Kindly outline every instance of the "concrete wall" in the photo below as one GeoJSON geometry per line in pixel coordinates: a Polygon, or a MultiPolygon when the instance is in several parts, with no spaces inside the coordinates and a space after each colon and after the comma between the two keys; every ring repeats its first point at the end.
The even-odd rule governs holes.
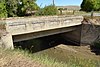
{"type": "Polygon", "coordinates": [[[68,32],[62,34],[62,35],[64,38],[65,39],[70,42],[74,43],[78,45],[81,45],[81,25],[80,25],[78,26],[77,26],[75,30],[68,32]]]}
{"type": "Polygon", "coordinates": [[[81,39],[81,43],[84,44],[94,44],[92,43],[99,39],[100,41],[100,25],[95,25],[87,24],[83,24],[82,26],[81,39]],[[98,39],[98,37],[99,37],[99,38],[98,39]]]}
{"type": "Polygon", "coordinates": [[[13,49],[14,49],[13,45],[13,41],[12,36],[10,33],[6,33],[8,34],[2,36],[1,39],[2,43],[2,47],[8,49],[8,48],[13,49]]]}
{"type": "Polygon", "coordinates": [[[92,45],[94,42],[99,40],[100,42],[100,18],[96,17],[91,19],[90,18],[88,19],[84,19],[83,23],[82,21],[82,26],[81,39],[81,43],[84,44],[88,45],[88,44],[92,45]]]}
{"type": "Polygon", "coordinates": [[[27,40],[31,39],[36,38],[47,36],[48,36],[61,33],[63,33],[67,32],[65,33],[76,30],[77,26],[73,27],[69,27],[56,29],[49,30],[37,32],[27,34],[17,35],[13,36],[13,41],[15,42],[27,40]]]}
{"type": "Polygon", "coordinates": [[[68,32],[61,35],[67,40],[75,43],[79,45],[91,45],[96,41],[100,41],[100,25],[96,25],[86,24],[82,24],[82,26],[77,27],[77,29],[70,32],[68,32]]]}
{"type": "Polygon", "coordinates": [[[51,17],[44,17],[30,18],[24,19],[26,18],[18,19],[7,20],[6,25],[6,30],[12,34],[13,35],[28,34],[26,33],[37,32],[42,31],[55,29],[60,28],[68,27],[78,25],[80,25],[82,20],[83,20],[83,17],[79,16],[66,17],[62,16],[55,16],[51,17]]]}

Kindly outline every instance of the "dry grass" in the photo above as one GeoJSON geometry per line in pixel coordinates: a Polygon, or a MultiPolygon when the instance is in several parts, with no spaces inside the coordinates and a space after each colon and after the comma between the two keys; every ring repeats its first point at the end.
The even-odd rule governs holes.
{"type": "Polygon", "coordinates": [[[15,49],[14,51],[10,50],[4,50],[0,49],[0,67],[100,67],[100,61],[98,60],[89,59],[79,58],[75,56],[77,55],[73,56],[72,57],[69,53],[66,57],[69,59],[67,60],[65,61],[67,62],[62,62],[57,60],[54,58],[49,57],[47,54],[37,53],[33,54],[28,52],[28,51],[21,50],[19,49],[15,49]]]}
{"type": "Polygon", "coordinates": [[[24,51],[23,53],[19,50],[15,51],[17,50],[14,51],[10,50],[4,50],[0,49],[0,67],[46,67],[36,61],[32,60],[29,58],[24,56],[24,51]]]}

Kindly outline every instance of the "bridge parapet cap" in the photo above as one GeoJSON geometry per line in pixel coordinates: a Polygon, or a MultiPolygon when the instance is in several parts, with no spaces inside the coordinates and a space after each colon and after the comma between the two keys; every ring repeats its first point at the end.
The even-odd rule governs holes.
{"type": "Polygon", "coordinates": [[[56,20],[67,19],[71,19],[76,20],[74,19],[78,20],[77,19],[83,20],[83,16],[43,16],[39,17],[24,17],[12,18],[7,18],[4,20],[2,20],[7,22],[5,23],[12,22],[17,22],[15,21],[22,22],[20,21],[24,22],[35,21],[43,21],[41,20],[45,21],[52,20],[56,20]]]}
{"type": "Polygon", "coordinates": [[[67,18],[71,19],[69,18],[77,19],[78,18],[83,19],[83,16],[36,16],[34,17],[12,17],[8,18],[0,19],[0,22],[5,21],[13,21],[17,20],[21,20],[25,19],[23,20],[30,19],[48,19],[52,18],[50,19],[59,18],[67,18]]]}

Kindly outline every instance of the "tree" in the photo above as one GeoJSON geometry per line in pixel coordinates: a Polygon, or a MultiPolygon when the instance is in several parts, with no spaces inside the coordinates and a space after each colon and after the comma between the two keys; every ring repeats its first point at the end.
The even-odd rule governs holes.
{"type": "Polygon", "coordinates": [[[89,12],[93,10],[96,11],[100,10],[100,0],[83,0],[82,4],[81,5],[81,10],[89,12]]]}
{"type": "Polygon", "coordinates": [[[7,17],[7,13],[6,9],[5,0],[0,0],[0,18],[2,18],[7,17]]]}
{"type": "Polygon", "coordinates": [[[12,17],[17,16],[17,10],[18,6],[17,8],[18,1],[16,0],[5,0],[6,2],[6,6],[8,17],[12,17]]]}
{"type": "MultiPolygon", "coordinates": [[[[35,0],[0,0],[0,8],[0,12],[3,14],[2,12],[5,12],[6,12],[8,17],[22,16],[26,16],[24,15],[28,12],[26,11],[31,11],[38,10],[39,7],[38,6],[35,2],[37,1],[35,0]],[[2,9],[3,11],[1,12],[1,11],[2,9]],[[4,11],[5,9],[7,11],[4,11]]],[[[1,15],[0,14],[0,16],[1,16],[1,15]]]]}
{"type": "Polygon", "coordinates": [[[34,2],[37,0],[20,0],[18,4],[18,7],[17,12],[18,16],[23,16],[28,12],[26,11],[31,11],[29,12],[36,10],[40,9],[39,8],[39,6],[34,2]]]}

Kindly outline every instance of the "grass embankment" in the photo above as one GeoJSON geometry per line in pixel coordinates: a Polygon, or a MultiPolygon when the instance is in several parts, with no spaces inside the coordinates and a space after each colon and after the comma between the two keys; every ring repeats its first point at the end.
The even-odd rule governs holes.
{"type": "Polygon", "coordinates": [[[100,61],[88,59],[78,58],[74,56],[65,56],[68,57],[68,61],[67,59],[66,62],[60,62],[55,59],[51,58],[47,55],[46,54],[36,53],[35,54],[29,53],[26,49],[26,51],[18,49],[13,50],[15,51],[11,50],[1,50],[0,48],[0,67],[12,67],[16,66],[19,67],[17,66],[26,67],[29,65],[29,67],[100,67],[100,61]]]}

